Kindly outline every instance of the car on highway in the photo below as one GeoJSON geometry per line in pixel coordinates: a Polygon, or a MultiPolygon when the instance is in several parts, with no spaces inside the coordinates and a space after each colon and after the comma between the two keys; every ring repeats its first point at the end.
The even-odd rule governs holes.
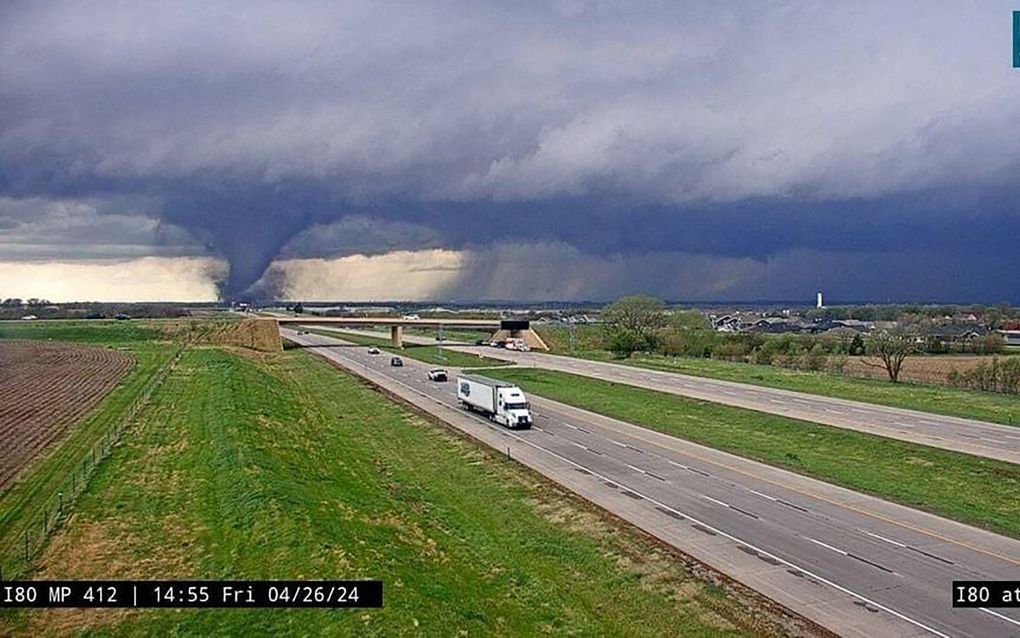
{"type": "Polygon", "coordinates": [[[372,355],[376,355],[381,353],[380,352],[379,348],[373,346],[368,348],[368,353],[372,355]]]}
{"type": "Polygon", "coordinates": [[[428,379],[432,381],[440,382],[444,382],[448,380],[448,375],[446,370],[439,368],[428,370],[428,379]]]}
{"type": "Polygon", "coordinates": [[[402,359],[399,357],[392,357],[390,361],[391,368],[392,367],[401,367],[404,365],[402,359]]]}

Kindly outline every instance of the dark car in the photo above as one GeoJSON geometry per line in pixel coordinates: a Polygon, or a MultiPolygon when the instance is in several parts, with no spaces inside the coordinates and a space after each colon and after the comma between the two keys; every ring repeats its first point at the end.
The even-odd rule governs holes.
{"type": "Polygon", "coordinates": [[[401,367],[404,365],[402,359],[398,357],[393,357],[390,361],[390,365],[393,367],[401,367]]]}

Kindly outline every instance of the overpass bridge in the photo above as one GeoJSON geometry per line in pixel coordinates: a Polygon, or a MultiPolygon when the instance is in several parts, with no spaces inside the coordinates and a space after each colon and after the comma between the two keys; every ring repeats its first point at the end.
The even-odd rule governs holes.
{"type": "Polygon", "coordinates": [[[342,326],[355,328],[368,327],[389,327],[392,346],[403,347],[403,331],[405,327],[439,328],[462,328],[493,331],[493,341],[504,341],[511,338],[523,339],[532,349],[548,350],[547,344],[530,328],[530,321],[525,319],[505,319],[493,320],[442,318],[430,318],[408,319],[393,317],[337,317],[290,316],[273,318],[280,326],[293,324],[304,325],[319,325],[342,326]]]}

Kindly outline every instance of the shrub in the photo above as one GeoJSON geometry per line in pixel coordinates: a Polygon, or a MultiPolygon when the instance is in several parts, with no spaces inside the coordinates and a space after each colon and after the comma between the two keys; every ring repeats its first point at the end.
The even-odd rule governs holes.
{"type": "Polygon", "coordinates": [[[745,361],[749,351],[747,344],[739,342],[730,342],[717,345],[712,351],[711,355],[713,359],[719,359],[731,361],[745,361]]]}

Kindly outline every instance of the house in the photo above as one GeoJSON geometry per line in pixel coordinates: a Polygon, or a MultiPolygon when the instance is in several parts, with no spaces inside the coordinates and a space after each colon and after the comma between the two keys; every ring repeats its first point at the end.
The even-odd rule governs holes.
{"type": "Polygon", "coordinates": [[[986,335],[988,331],[985,327],[978,324],[949,324],[935,327],[928,332],[928,336],[934,337],[946,342],[964,342],[979,338],[986,335]]]}
{"type": "Polygon", "coordinates": [[[801,328],[800,324],[793,323],[784,318],[774,317],[765,317],[756,321],[750,326],[750,330],[755,332],[776,333],[799,332],[801,328]]]}
{"type": "Polygon", "coordinates": [[[870,332],[875,325],[871,322],[854,319],[842,319],[840,320],[835,320],[833,323],[840,326],[852,329],[858,332],[870,332]]]}
{"type": "Polygon", "coordinates": [[[712,318],[712,324],[714,329],[718,331],[729,332],[735,332],[739,330],[740,326],[740,321],[739,317],[727,314],[717,318],[712,318]]]}

